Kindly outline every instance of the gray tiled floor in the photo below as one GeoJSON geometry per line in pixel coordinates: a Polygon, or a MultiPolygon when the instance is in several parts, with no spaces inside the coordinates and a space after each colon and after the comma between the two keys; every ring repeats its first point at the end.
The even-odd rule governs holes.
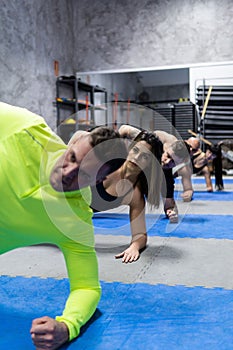
{"type": "MultiPolygon", "coordinates": [[[[121,260],[115,260],[114,255],[124,249],[129,243],[129,237],[125,236],[110,236],[96,235],[96,248],[99,261],[100,279],[107,282],[118,281],[128,283],[143,282],[153,284],[160,283],[170,285],[203,286],[210,288],[217,287],[222,287],[228,289],[233,289],[233,270],[228,267],[233,265],[233,241],[226,239],[217,240],[215,239],[164,237],[149,237],[148,247],[142,254],[140,258],[136,263],[128,264],[122,264],[121,260]]],[[[34,276],[62,278],[67,277],[64,261],[62,255],[56,247],[42,245],[18,249],[0,256],[0,274],[13,276],[20,275],[29,277],[34,276]]],[[[188,203],[178,202],[179,213],[182,215],[186,213],[195,214],[205,214],[232,215],[233,211],[233,202],[205,201],[194,201],[188,203]]],[[[205,191],[205,185],[194,184],[194,189],[200,191],[205,191]]],[[[224,191],[233,191],[233,185],[226,182],[224,191]]],[[[158,214],[163,211],[160,207],[158,214]]],[[[120,212],[125,212],[123,207],[120,212]]]]}

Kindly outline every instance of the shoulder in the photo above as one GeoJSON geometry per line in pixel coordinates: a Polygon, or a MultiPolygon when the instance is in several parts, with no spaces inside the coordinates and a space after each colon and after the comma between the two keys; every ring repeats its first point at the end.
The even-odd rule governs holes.
{"type": "Polygon", "coordinates": [[[155,130],[157,131],[154,131],[154,133],[160,140],[164,145],[168,145],[168,144],[170,145],[176,141],[177,141],[177,138],[175,136],[164,131],[159,130],[155,130]]]}
{"type": "Polygon", "coordinates": [[[118,131],[119,131],[120,136],[126,138],[133,139],[139,134],[141,130],[137,128],[130,125],[121,125],[121,126],[118,131]]]}
{"type": "Polygon", "coordinates": [[[23,129],[31,127],[35,125],[44,125],[45,123],[45,119],[40,116],[24,108],[14,106],[1,102],[0,105],[0,126],[1,130],[0,139],[5,138],[13,134],[21,132],[23,129]]]}

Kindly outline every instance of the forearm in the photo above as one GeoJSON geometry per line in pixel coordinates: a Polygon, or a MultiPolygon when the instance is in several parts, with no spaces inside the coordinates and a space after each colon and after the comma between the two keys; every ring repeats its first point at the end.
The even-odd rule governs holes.
{"type": "Polygon", "coordinates": [[[140,250],[146,247],[147,239],[146,229],[145,214],[145,200],[141,193],[140,194],[140,189],[136,186],[133,198],[130,204],[130,216],[131,234],[132,236],[131,243],[129,247],[126,251],[127,255],[129,252],[133,258],[132,262],[137,260],[139,256],[140,250]]]}
{"type": "Polygon", "coordinates": [[[62,316],[57,316],[56,319],[57,321],[65,323],[69,331],[69,341],[70,341],[78,336],[80,332],[80,328],[89,320],[94,313],[98,304],[100,298],[101,292],[100,287],[95,290],[86,290],[88,289],[80,290],[76,290],[70,293],[68,300],[67,300],[65,308],[63,312],[62,316]]]}
{"type": "Polygon", "coordinates": [[[132,240],[130,246],[131,247],[132,247],[138,250],[139,252],[140,250],[145,248],[147,243],[147,234],[145,233],[140,233],[136,235],[132,238],[132,240]]]}
{"type": "Polygon", "coordinates": [[[191,178],[189,177],[182,177],[182,181],[183,189],[184,191],[193,190],[191,178]]]}
{"type": "Polygon", "coordinates": [[[193,190],[191,177],[192,175],[192,170],[190,166],[186,165],[186,166],[179,170],[178,174],[181,176],[182,186],[183,184],[183,190],[185,191],[189,190],[193,190]]]}
{"type": "Polygon", "coordinates": [[[67,300],[62,316],[58,316],[56,319],[66,324],[69,330],[69,340],[71,340],[78,336],[81,327],[88,321],[95,311],[100,298],[101,292],[98,276],[98,268],[96,254],[93,248],[87,247],[74,243],[72,247],[67,244],[67,247],[63,251],[66,261],[67,268],[70,281],[70,294],[67,300]]]}

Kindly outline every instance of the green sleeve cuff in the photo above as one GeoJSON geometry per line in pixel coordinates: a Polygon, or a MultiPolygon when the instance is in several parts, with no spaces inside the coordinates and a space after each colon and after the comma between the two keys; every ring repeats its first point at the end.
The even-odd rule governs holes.
{"type": "Polygon", "coordinates": [[[93,289],[87,289],[72,291],[68,299],[62,316],[57,316],[56,319],[59,322],[64,322],[68,328],[69,332],[69,342],[75,338],[79,335],[81,326],[83,326],[91,317],[94,313],[98,304],[101,294],[101,287],[93,289]]]}

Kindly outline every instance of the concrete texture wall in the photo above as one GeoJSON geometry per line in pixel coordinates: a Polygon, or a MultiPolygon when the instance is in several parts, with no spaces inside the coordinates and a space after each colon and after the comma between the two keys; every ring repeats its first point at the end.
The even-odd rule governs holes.
{"type": "Polygon", "coordinates": [[[231,0],[224,0],[220,2],[216,0],[96,0],[88,0],[84,1],[78,0],[78,4],[75,8],[75,16],[78,27],[75,46],[77,50],[74,65],[76,71],[86,71],[160,66],[190,64],[202,62],[215,62],[232,60],[233,5],[231,0]]]}
{"type": "Polygon", "coordinates": [[[60,74],[73,74],[72,63],[74,46],[73,43],[73,7],[72,1],[54,0],[2,0],[0,8],[0,82],[0,99],[4,102],[24,107],[44,116],[52,128],[56,123],[56,112],[52,102],[55,100],[55,86],[56,78],[54,74],[54,60],[60,61],[60,74]]]}
{"type": "Polygon", "coordinates": [[[25,107],[44,116],[51,127],[55,126],[56,111],[53,103],[55,96],[55,78],[53,66],[54,59],[59,61],[59,75],[70,75],[76,72],[93,71],[113,69],[163,66],[202,62],[215,62],[232,60],[233,5],[231,0],[164,0],[39,0],[2,0],[0,8],[0,99],[5,102],[25,107]]]}

